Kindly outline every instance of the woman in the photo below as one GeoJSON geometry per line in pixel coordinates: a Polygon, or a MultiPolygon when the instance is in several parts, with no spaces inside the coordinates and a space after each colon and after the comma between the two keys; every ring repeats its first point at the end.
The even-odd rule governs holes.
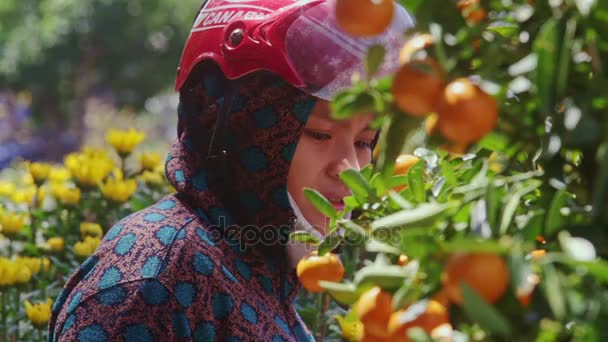
{"type": "MultiPolygon", "coordinates": [[[[166,162],[166,175],[177,191],[152,206],[125,218],[109,230],[99,248],[70,279],[56,300],[50,324],[50,340],[71,341],[157,340],[162,341],[302,341],[313,340],[291,303],[300,286],[295,273],[295,266],[303,251],[303,246],[287,242],[288,233],[297,225],[323,236],[328,222],[303,196],[303,187],[315,188],[331,200],[339,210],[343,207],[342,198],[350,193],[337,176],[348,167],[358,169],[371,161],[371,150],[377,132],[368,128],[373,114],[363,113],[343,122],[330,119],[328,101],[337,91],[347,87],[351,73],[362,70],[364,52],[371,43],[383,43],[389,51],[389,61],[395,60],[404,30],[413,23],[402,8],[396,11],[394,23],[384,36],[357,41],[342,34],[333,22],[333,1],[249,0],[209,0],[200,10],[183,54],[176,87],[180,91],[178,137],[166,162]]],[[[383,71],[390,72],[396,66],[386,62],[383,71]]]]}

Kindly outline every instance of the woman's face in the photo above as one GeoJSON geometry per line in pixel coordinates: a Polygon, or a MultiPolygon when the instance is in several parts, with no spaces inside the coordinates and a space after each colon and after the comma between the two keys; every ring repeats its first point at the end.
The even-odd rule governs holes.
{"type": "Polygon", "coordinates": [[[359,170],[371,162],[372,154],[372,143],[377,132],[368,127],[374,117],[372,113],[358,115],[348,120],[331,120],[329,102],[319,100],[311,113],[298,144],[290,169],[288,177],[288,190],[301,210],[303,215],[313,227],[324,235],[329,220],[314,207],[306,198],[303,192],[303,188],[312,188],[317,190],[333,203],[337,210],[342,210],[344,206],[343,198],[351,194],[350,190],[340,181],[339,174],[343,171],[349,169],[359,170]]]}

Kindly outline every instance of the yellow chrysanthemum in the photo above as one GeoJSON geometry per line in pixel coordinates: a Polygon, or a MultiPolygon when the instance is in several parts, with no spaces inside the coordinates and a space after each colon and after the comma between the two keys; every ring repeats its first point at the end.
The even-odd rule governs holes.
{"type": "Polygon", "coordinates": [[[53,301],[49,298],[46,302],[41,303],[33,304],[28,300],[25,301],[25,308],[26,314],[28,318],[36,327],[41,329],[46,328],[47,324],[50,319],[51,315],[51,309],[53,301]]]}
{"type": "Polygon", "coordinates": [[[35,162],[27,163],[27,167],[31,176],[36,184],[39,185],[48,179],[49,175],[51,171],[51,165],[47,163],[35,162]]]}
{"type": "Polygon", "coordinates": [[[97,150],[89,149],[82,153],[69,153],[64,159],[64,164],[71,174],[81,186],[88,187],[95,187],[107,177],[115,166],[113,161],[104,150],[97,150]]]}
{"type": "Polygon", "coordinates": [[[164,179],[163,175],[157,172],[148,171],[144,171],[138,178],[140,180],[149,185],[158,185],[163,183],[164,179]]]}
{"type": "Polygon", "coordinates": [[[15,282],[17,284],[25,284],[29,282],[31,280],[32,274],[29,268],[25,267],[22,267],[17,269],[16,277],[15,282]]]}
{"type": "Polygon", "coordinates": [[[49,271],[51,264],[50,259],[46,258],[47,257],[42,258],[30,257],[17,257],[14,262],[20,267],[25,267],[30,270],[32,275],[38,274],[41,270],[41,269],[45,271],[49,271]]]}
{"type": "Polygon", "coordinates": [[[63,204],[69,206],[73,206],[77,205],[80,201],[81,197],[81,192],[79,188],[69,187],[63,184],[52,184],[51,186],[53,197],[63,204]]]}
{"type": "Polygon", "coordinates": [[[140,161],[141,169],[151,171],[158,167],[160,163],[162,158],[160,154],[155,152],[150,152],[148,153],[142,153],[140,156],[140,161]]]}
{"type": "Polygon", "coordinates": [[[145,138],[145,134],[132,128],[127,131],[125,131],[114,129],[109,130],[106,136],[106,140],[116,151],[120,155],[124,157],[131,153],[137,145],[139,145],[145,138]]]}
{"type": "Polygon", "coordinates": [[[105,184],[101,186],[101,191],[104,197],[109,200],[118,203],[123,203],[129,200],[129,199],[135,191],[137,187],[136,181],[132,179],[125,180],[109,179],[105,184]]]}
{"type": "Polygon", "coordinates": [[[63,251],[65,247],[65,243],[63,238],[59,237],[52,237],[47,240],[47,242],[49,249],[53,252],[59,252],[63,251]]]}
{"type": "Polygon", "coordinates": [[[101,242],[101,237],[96,237],[86,236],[84,241],[80,241],[75,243],[73,249],[75,255],[81,259],[84,259],[92,255],[97,248],[101,242]]]}
{"type": "Polygon", "coordinates": [[[56,167],[52,167],[49,176],[49,180],[54,183],[63,183],[69,180],[70,180],[71,176],[70,171],[65,167],[58,167],[54,166],[56,167]]]}
{"type": "Polygon", "coordinates": [[[4,257],[0,257],[0,289],[11,286],[17,283],[17,278],[19,267],[12,261],[4,257]]]}
{"type": "Polygon", "coordinates": [[[82,222],[80,225],[80,232],[82,237],[90,236],[95,237],[100,237],[103,235],[103,231],[102,227],[98,224],[93,222],[82,222]]]}
{"type": "Polygon", "coordinates": [[[6,181],[0,181],[0,196],[7,197],[12,195],[16,190],[16,186],[14,183],[6,181]]]}
{"type": "Polygon", "coordinates": [[[28,173],[23,174],[21,181],[22,184],[25,185],[34,185],[34,179],[32,175],[28,172],[28,173]]]}
{"type": "Polygon", "coordinates": [[[24,227],[26,223],[27,218],[27,214],[10,212],[3,212],[0,216],[0,232],[4,235],[8,236],[12,236],[16,235],[21,232],[24,227]]]}

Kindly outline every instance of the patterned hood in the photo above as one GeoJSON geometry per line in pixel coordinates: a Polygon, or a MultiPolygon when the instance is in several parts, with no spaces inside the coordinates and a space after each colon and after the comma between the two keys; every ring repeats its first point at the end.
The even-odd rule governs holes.
{"type": "Polygon", "coordinates": [[[290,230],[295,220],[295,215],[289,201],[287,189],[287,177],[291,161],[304,125],[316,102],[314,97],[286,83],[270,73],[257,72],[235,81],[227,81],[216,65],[202,63],[192,74],[180,92],[178,127],[178,137],[168,157],[166,164],[166,175],[177,191],[177,196],[188,205],[204,220],[228,238],[247,249],[254,248],[267,255],[281,255],[290,230]],[[210,143],[219,113],[227,112],[222,128],[217,129],[214,144],[219,143],[217,151],[210,152],[210,143]],[[225,158],[217,156],[222,149],[226,151],[225,158]]]}

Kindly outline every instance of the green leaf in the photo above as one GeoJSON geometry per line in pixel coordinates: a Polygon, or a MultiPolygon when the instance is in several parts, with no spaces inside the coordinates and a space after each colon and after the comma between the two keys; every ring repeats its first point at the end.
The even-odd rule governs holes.
{"type": "Polygon", "coordinates": [[[492,253],[503,254],[508,251],[508,247],[495,240],[482,240],[476,239],[458,238],[453,240],[440,242],[441,250],[447,253],[463,252],[482,253],[492,253]]]}
{"type": "Polygon", "coordinates": [[[337,222],[340,227],[343,227],[345,230],[345,235],[347,235],[350,233],[355,234],[353,235],[365,237],[367,234],[364,228],[359,225],[353,221],[349,220],[342,220],[337,222]]]}
{"type": "Polygon", "coordinates": [[[365,200],[369,195],[371,191],[371,187],[362,174],[357,171],[353,169],[349,169],[340,173],[340,178],[346,186],[350,188],[359,201],[359,199],[365,200]]]}
{"type": "Polygon", "coordinates": [[[548,264],[543,264],[544,276],[544,280],[542,283],[544,286],[545,293],[550,306],[555,317],[561,320],[565,318],[566,314],[566,304],[564,299],[564,295],[560,284],[560,280],[556,270],[552,264],[546,263],[548,264]]]}
{"type": "Polygon", "coordinates": [[[570,65],[572,61],[572,47],[575,36],[577,25],[577,18],[570,18],[566,24],[564,35],[560,43],[561,45],[561,49],[559,57],[559,63],[556,78],[556,94],[559,99],[564,96],[568,84],[570,65]]]}
{"type": "Polygon", "coordinates": [[[552,114],[555,103],[555,86],[556,82],[558,57],[561,50],[559,28],[558,26],[559,22],[554,18],[550,18],[542,26],[533,44],[533,50],[537,57],[537,66],[535,74],[535,81],[539,97],[541,101],[544,116],[552,114]]]}
{"type": "Polygon", "coordinates": [[[359,296],[356,290],[356,286],[351,283],[339,283],[320,280],[318,283],[320,287],[326,289],[333,298],[340,303],[348,305],[355,303],[359,296]]]}
{"type": "Polygon", "coordinates": [[[415,342],[431,342],[434,340],[420,327],[412,327],[407,330],[407,334],[410,339],[415,342]]]}
{"type": "Polygon", "coordinates": [[[523,183],[516,184],[520,187],[515,192],[511,194],[503,211],[499,228],[500,235],[506,234],[508,229],[511,224],[514,215],[521,201],[521,197],[528,193],[533,191],[540,186],[543,182],[536,180],[529,180],[526,186],[523,186],[523,183]]]}
{"type": "Polygon", "coordinates": [[[354,276],[354,283],[358,287],[370,284],[376,285],[386,290],[395,290],[402,286],[405,279],[414,275],[413,268],[408,268],[394,265],[386,266],[369,265],[359,270],[354,276]]]}
{"type": "Polygon", "coordinates": [[[565,262],[570,264],[576,267],[581,267],[584,269],[595,278],[602,283],[608,284],[608,262],[604,260],[598,260],[591,262],[587,262],[571,260],[568,260],[563,262],[565,262]]]}
{"type": "Polygon", "coordinates": [[[349,91],[343,92],[337,95],[330,105],[332,118],[338,120],[347,119],[357,114],[374,110],[375,104],[375,100],[373,96],[366,92],[362,91],[351,90],[349,91]]]}
{"type": "Polygon", "coordinates": [[[368,49],[366,59],[366,71],[369,79],[374,75],[382,63],[386,52],[385,48],[381,45],[373,45],[368,49]]]}
{"type": "Polygon", "coordinates": [[[377,164],[376,162],[377,171],[382,173],[382,179],[385,180],[389,179],[393,175],[395,161],[401,152],[408,132],[416,128],[418,120],[413,120],[404,114],[400,113],[395,113],[386,123],[382,130],[381,137],[381,146],[386,147],[382,149],[377,164]]]}
{"type": "Polygon", "coordinates": [[[424,162],[421,160],[409,169],[408,174],[408,180],[409,186],[414,196],[416,203],[422,203],[426,201],[426,194],[424,181],[423,176],[425,166],[424,162]]]}
{"type": "Polygon", "coordinates": [[[328,236],[327,236],[321,243],[318,248],[318,255],[323,255],[333,250],[342,242],[343,238],[343,237],[337,234],[332,234],[328,236]]]}
{"type": "Polygon", "coordinates": [[[422,225],[427,225],[431,223],[447,210],[456,206],[458,202],[450,202],[445,204],[433,203],[425,203],[413,209],[409,209],[403,210],[376,220],[372,224],[372,230],[399,227],[418,227],[422,225]]]}
{"type": "Polygon", "coordinates": [[[491,332],[507,337],[511,334],[511,329],[508,322],[495,308],[488,304],[470,287],[466,283],[462,282],[460,286],[464,301],[463,305],[463,309],[466,315],[472,320],[478,323],[483,328],[491,332]]]}
{"type": "Polygon", "coordinates": [[[519,33],[519,27],[516,25],[508,24],[504,24],[502,25],[498,25],[490,27],[487,28],[488,31],[492,31],[497,33],[507,38],[512,37],[516,34],[519,33]]]}
{"type": "Polygon", "coordinates": [[[365,249],[370,252],[377,253],[384,253],[396,255],[400,255],[401,251],[397,248],[372,238],[372,239],[368,240],[366,244],[365,249]]]}
{"type": "Polygon", "coordinates": [[[309,188],[305,188],[304,193],[307,199],[324,215],[331,218],[337,218],[337,213],[335,207],[320,193],[317,190],[309,188]]]}
{"type": "Polygon", "coordinates": [[[563,224],[560,209],[565,205],[567,197],[566,189],[565,188],[556,192],[552,200],[548,211],[545,218],[544,232],[544,236],[553,236],[557,231],[563,224]]]}
{"type": "Polygon", "coordinates": [[[290,234],[289,238],[294,241],[307,244],[318,245],[321,241],[320,239],[309,232],[305,231],[295,231],[290,234]]]}

